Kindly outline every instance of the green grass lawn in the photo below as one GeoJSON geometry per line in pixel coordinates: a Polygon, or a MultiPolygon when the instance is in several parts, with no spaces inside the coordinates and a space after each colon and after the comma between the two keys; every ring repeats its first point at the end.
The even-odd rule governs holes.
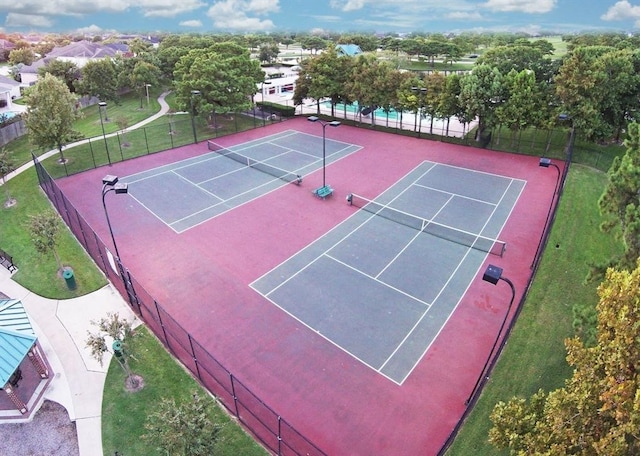
{"type": "Polygon", "coordinates": [[[606,175],[602,172],[580,165],[574,165],[570,171],[558,214],[534,283],[516,325],[497,365],[479,400],[447,454],[452,456],[485,455],[501,454],[486,442],[490,425],[489,415],[497,401],[506,401],[515,396],[528,397],[541,388],[548,391],[561,387],[571,372],[565,360],[564,339],[574,335],[572,309],[575,303],[587,303],[594,306],[597,302],[596,283],[585,283],[589,262],[606,260],[621,249],[620,243],[599,230],[600,218],[597,203],[606,182],[606,175]]]}
{"type": "Polygon", "coordinates": [[[65,225],[61,221],[61,226],[57,251],[63,264],[73,268],[78,289],[73,291],[69,290],[64,279],[57,274],[57,266],[53,253],[43,256],[38,253],[30,239],[28,226],[30,217],[48,209],[54,210],[46,196],[39,188],[35,170],[32,168],[7,182],[0,190],[3,203],[6,198],[6,191],[17,200],[17,205],[7,208],[0,206],[0,247],[14,257],[19,270],[13,277],[15,281],[36,294],[50,298],[61,299],[84,295],[108,284],[104,276],[65,225]]]}
{"type": "MultiPolygon", "coordinates": [[[[116,452],[128,456],[144,456],[163,455],[140,438],[145,433],[144,424],[148,415],[156,410],[156,406],[162,398],[174,398],[177,403],[188,401],[196,391],[201,397],[210,397],[182,367],[174,361],[155,337],[151,335],[146,328],[140,327],[130,342],[130,352],[136,357],[130,362],[131,371],[143,377],[145,385],[143,389],[137,392],[127,392],[124,387],[125,374],[118,362],[114,360],[110,363],[105,386],[102,406],[103,454],[111,456],[116,452]]],[[[223,425],[218,455],[225,456],[240,456],[265,455],[269,454],[236,424],[218,403],[211,398],[211,418],[213,422],[223,425]]]]}

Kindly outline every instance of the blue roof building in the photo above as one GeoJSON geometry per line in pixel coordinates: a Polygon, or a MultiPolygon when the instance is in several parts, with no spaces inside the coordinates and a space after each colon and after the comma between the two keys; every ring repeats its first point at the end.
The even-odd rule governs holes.
{"type": "Polygon", "coordinates": [[[355,44],[340,44],[336,45],[336,50],[338,54],[339,55],[343,55],[350,56],[352,57],[362,53],[363,52],[359,46],[355,44]]]}

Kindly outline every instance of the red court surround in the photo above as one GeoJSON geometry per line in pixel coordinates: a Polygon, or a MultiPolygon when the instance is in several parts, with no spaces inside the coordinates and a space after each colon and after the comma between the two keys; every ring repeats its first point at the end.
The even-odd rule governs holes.
{"type": "MultiPolygon", "coordinates": [[[[355,210],[344,201],[350,191],[373,199],[425,159],[528,181],[500,238],[508,243],[504,258],[492,256],[486,261],[501,267],[517,289],[517,303],[529,277],[532,263],[555,187],[557,173],[538,166],[538,157],[528,157],[387,134],[343,125],[326,131],[328,138],[364,146],[361,150],[327,167],[327,181],[335,190],[334,195],[324,201],[314,196],[311,191],[322,184],[322,170],[306,177],[300,188],[291,184],[178,235],[129,197],[108,195],[109,213],[124,265],[166,310],[241,381],[276,412],[329,455],[432,455],[438,452],[463,413],[466,401],[486,360],[511,297],[509,286],[499,283],[496,287],[481,280],[484,265],[457,309],[419,365],[401,386],[393,383],[323,339],[250,289],[247,285],[300,250],[350,215],[355,210]]],[[[205,142],[90,171],[58,181],[63,191],[108,245],[109,234],[101,202],[101,178],[106,174],[123,176],[208,152],[205,142]]],[[[215,140],[227,147],[289,129],[322,136],[321,127],[302,118],[215,140]]]]}

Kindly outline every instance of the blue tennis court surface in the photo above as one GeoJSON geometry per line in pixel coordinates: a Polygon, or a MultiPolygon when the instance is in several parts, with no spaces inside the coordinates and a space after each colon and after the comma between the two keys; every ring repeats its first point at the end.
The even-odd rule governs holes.
{"type": "MultiPolygon", "coordinates": [[[[224,155],[225,151],[207,153],[203,155],[124,177],[119,180],[129,184],[129,194],[143,206],[175,231],[180,233],[236,207],[290,183],[259,170],[258,168],[276,168],[301,177],[322,168],[323,137],[291,130],[280,133],[230,147],[226,150],[246,157],[253,162],[258,162],[257,166],[248,166],[224,155]]],[[[326,165],[332,163],[360,149],[359,146],[326,138],[326,165]]]]}
{"type": "Polygon", "coordinates": [[[251,284],[254,289],[277,306],[335,345],[394,382],[402,384],[424,355],[452,314],[490,252],[508,255],[508,247],[478,243],[477,239],[498,239],[525,185],[526,181],[425,161],[368,205],[353,208],[353,215],[324,236],[251,284]],[[422,222],[416,226],[400,217],[394,220],[397,213],[422,222]]]}

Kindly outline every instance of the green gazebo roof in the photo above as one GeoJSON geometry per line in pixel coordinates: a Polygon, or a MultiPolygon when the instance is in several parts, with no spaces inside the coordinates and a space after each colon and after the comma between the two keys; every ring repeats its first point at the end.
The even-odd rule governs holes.
{"type": "Polygon", "coordinates": [[[17,300],[0,300],[0,388],[4,387],[13,373],[14,373],[37,339],[34,332],[23,305],[21,301],[17,300]]]}

